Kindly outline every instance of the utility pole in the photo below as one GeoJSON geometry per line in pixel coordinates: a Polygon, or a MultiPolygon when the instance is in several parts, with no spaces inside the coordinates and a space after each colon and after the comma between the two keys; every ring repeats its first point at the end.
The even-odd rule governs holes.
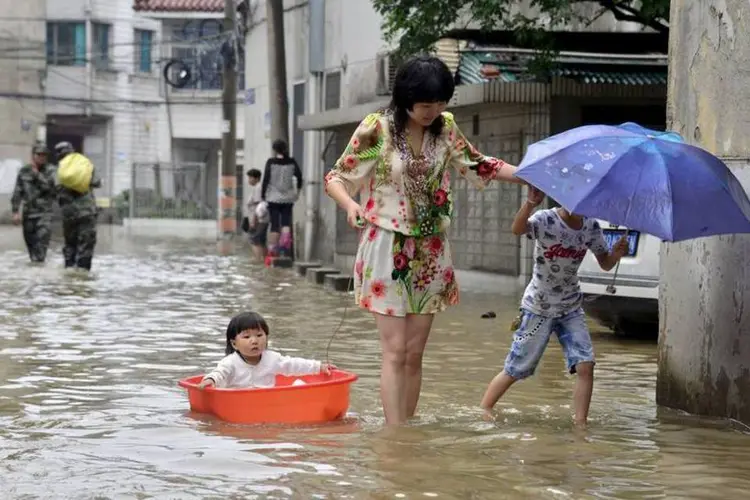
{"type": "Polygon", "coordinates": [[[268,40],[269,95],[270,99],[271,140],[282,139],[289,145],[289,126],[288,121],[289,105],[287,91],[284,32],[284,17],[283,0],[266,0],[266,9],[268,40]]]}
{"type": "Polygon", "coordinates": [[[223,44],[223,68],[222,109],[223,113],[222,130],[222,153],[219,210],[219,230],[221,242],[225,244],[233,239],[237,231],[236,196],[237,181],[236,168],[236,132],[237,128],[236,119],[237,94],[236,49],[238,45],[235,38],[237,20],[235,0],[225,0],[223,31],[230,34],[230,38],[223,44]]]}

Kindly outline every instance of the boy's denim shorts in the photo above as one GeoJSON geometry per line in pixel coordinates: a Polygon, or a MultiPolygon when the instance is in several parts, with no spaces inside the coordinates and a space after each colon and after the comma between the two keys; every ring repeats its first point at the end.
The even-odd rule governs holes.
{"type": "Polygon", "coordinates": [[[507,374],[516,379],[523,379],[533,375],[552,334],[556,333],[564,354],[569,372],[572,374],[576,372],[576,367],[579,363],[595,361],[593,347],[583,310],[579,309],[560,317],[547,317],[534,314],[525,309],[521,309],[520,325],[514,334],[513,341],[510,351],[505,360],[504,370],[507,374]]]}

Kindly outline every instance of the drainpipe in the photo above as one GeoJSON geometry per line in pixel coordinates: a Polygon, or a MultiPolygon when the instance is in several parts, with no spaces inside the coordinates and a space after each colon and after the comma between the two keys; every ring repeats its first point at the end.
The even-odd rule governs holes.
{"type": "MultiPolygon", "coordinates": [[[[323,75],[325,68],[325,0],[308,0],[309,10],[308,76],[308,113],[313,114],[322,111],[322,91],[323,75]]],[[[314,130],[306,132],[305,184],[306,217],[304,239],[304,260],[310,262],[315,252],[315,246],[319,213],[320,188],[322,179],[322,173],[318,171],[321,164],[320,157],[320,133],[314,130]]]]}
{"type": "Polygon", "coordinates": [[[86,58],[85,65],[86,93],[86,102],[84,106],[84,113],[86,117],[91,116],[92,112],[92,106],[91,102],[93,97],[93,64],[92,60],[93,56],[93,29],[92,24],[93,0],[86,0],[86,4],[84,9],[85,21],[85,36],[86,47],[85,54],[86,58]]]}

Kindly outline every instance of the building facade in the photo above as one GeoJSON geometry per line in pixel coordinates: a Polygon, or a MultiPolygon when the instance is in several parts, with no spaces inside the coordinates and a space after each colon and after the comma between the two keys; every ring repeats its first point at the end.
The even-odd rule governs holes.
{"type": "MultiPolygon", "coordinates": [[[[552,134],[585,123],[619,123],[631,120],[657,128],[665,128],[666,53],[649,50],[640,26],[618,22],[604,15],[589,27],[569,26],[567,37],[577,42],[579,48],[561,52],[551,78],[544,81],[528,80],[521,69],[530,52],[507,44],[482,44],[461,38],[441,40],[436,46],[437,53],[455,74],[459,85],[449,106],[466,136],[482,151],[515,164],[520,161],[527,145],[552,134]],[[603,46],[611,48],[610,52],[590,53],[579,46],[603,46]],[[596,41],[574,40],[576,30],[585,31],[582,36],[599,37],[596,41]],[[618,53],[614,46],[630,44],[630,53],[618,53]],[[639,44],[647,47],[640,52],[634,48],[639,44]]],[[[304,165],[307,187],[295,210],[295,233],[298,241],[305,241],[304,257],[333,262],[345,269],[352,264],[358,234],[347,227],[344,215],[322,191],[321,180],[343,149],[356,125],[366,114],[387,105],[395,71],[380,29],[381,20],[368,0],[284,0],[283,6],[292,152],[304,165]]],[[[456,203],[451,238],[457,267],[506,274],[526,281],[531,269],[532,247],[510,233],[511,221],[524,195],[516,185],[493,185],[479,193],[459,178],[455,179],[456,203]]],[[[247,65],[255,70],[248,78],[248,86],[256,98],[246,109],[246,158],[262,166],[270,147],[267,84],[267,34],[263,4],[259,5],[257,23],[248,35],[247,65]]]]}
{"type": "Polygon", "coordinates": [[[165,114],[164,99],[161,91],[157,49],[162,41],[159,22],[136,15],[129,0],[73,0],[67,3],[48,0],[46,16],[46,79],[44,87],[44,97],[47,104],[47,142],[51,146],[64,139],[92,159],[103,179],[103,185],[96,193],[98,197],[106,199],[130,189],[132,163],[167,161],[170,155],[168,138],[165,133],[165,114]]]}
{"type": "Polygon", "coordinates": [[[6,14],[0,21],[0,97],[0,149],[0,220],[8,220],[10,215],[10,200],[18,170],[23,164],[30,160],[32,143],[39,138],[45,138],[45,102],[42,98],[46,62],[44,58],[46,0],[31,0],[22,3],[0,0],[0,7],[6,14]]]}
{"type": "MultiPolygon", "coordinates": [[[[231,33],[223,27],[224,0],[200,0],[192,3],[179,0],[130,0],[134,9],[139,15],[159,22],[161,41],[159,48],[159,75],[165,110],[163,133],[169,146],[168,165],[174,165],[170,170],[175,171],[172,194],[179,187],[184,198],[201,201],[196,218],[215,219],[217,215],[218,185],[222,128],[222,74],[223,62],[222,49],[229,43],[236,44],[237,53],[238,93],[236,99],[238,152],[236,164],[238,178],[242,179],[245,167],[243,142],[245,137],[244,126],[245,76],[244,49],[241,38],[241,29],[231,33]],[[189,75],[181,81],[179,73],[185,71],[189,75]]],[[[155,187],[155,178],[150,165],[136,165],[136,171],[142,175],[136,182],[137,187],[145,191],[144,196],[155,187]]],[[[160,189],[165,189],[162,176],[161,180],[160,189]]],[[[174,213],[174,216],[193,215],[174,213]]]]}

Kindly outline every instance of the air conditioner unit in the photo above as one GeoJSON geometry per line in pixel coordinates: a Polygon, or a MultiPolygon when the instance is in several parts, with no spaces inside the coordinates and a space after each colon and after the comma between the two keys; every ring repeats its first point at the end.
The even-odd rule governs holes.
{"type": "Polygon", "coordinates": [[[376,94],[380,96],[386,96],[391,94],[397,68],[396,65],[392,63],[392,56],[388,53],[381,53],[376,56],[376,69],[377,73],[376,88],[376,94]]]}

